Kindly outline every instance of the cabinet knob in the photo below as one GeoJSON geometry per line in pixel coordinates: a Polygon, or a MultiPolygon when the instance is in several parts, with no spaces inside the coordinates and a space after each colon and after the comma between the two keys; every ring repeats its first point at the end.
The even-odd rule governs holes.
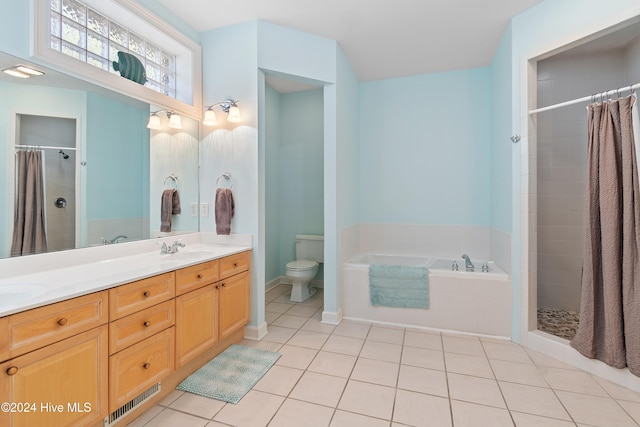
{"type": "Polygon", "coordinates": [[[144,297],[148,297],[150,296],[150,292],[148,291],[144,291],[143,294],[144,297]]]}
{"type": "Polygon", "coordinates": [[[7,375],[11,376],[15,375],[18,371],[18,367],[14,366],[8,367],[6,371],[7,375]]]}
{"type": "Polygon", "coordinates": [[[67,324],[68,323],[68,319],[66,318],[62,318],[58,320],[57,323],[59,326],[63,326],[67,324]]]}
{"type": "Polygon", "coordinates": [[[202,274],[197,274],[197,279],[202,279],[203,275],[202,277],[202,274]]]}
{"type": "Polygon", "coordinates": [[[233,265],[234,268],[237,268],[238,267],[238,263],[236,261],[233,265]]]}
{"type": "Polygon", "coordinates": [[[145,321],[143,324],[144,327],[148,327],[151,326],[151,322],[149,321],[145,321]]]}
{"type": "Polygon", "coordinates": [[[223,287],[226,287],[226,283],[221,283],[222,288],[223,287]]]}
{"type": "Polygon", "coordinates": [[[215,288],[218,289],[221,287],[218,285],[216,285],[215,288]]]}
{"type": "Polygon", "coordinates": [[[147,369],[149,369],[151,364],[149,362],[145,362],[147,363],[144,363],[142,367],[146,370],[147,369]]]}

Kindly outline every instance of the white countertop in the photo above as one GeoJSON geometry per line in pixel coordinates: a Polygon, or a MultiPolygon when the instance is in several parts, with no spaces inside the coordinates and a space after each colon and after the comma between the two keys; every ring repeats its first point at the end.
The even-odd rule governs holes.
{"type": "Polygon", "coordinates": [[[177,239],[167,239],[126,243],[104,247],[81,249],[52,254],[33,255],[16,259],[0,260],[0,267],[5,273],[0,280],[0,317],[102,290],[203,262],[224,257],[251,249],[251,236],[244,238],[217,239],[202,233],[196,233],[181,239],[186,246],[174,254],[160,255],[159,244],[165,242],[169,245],[177,239]],[[25,260],[30,260],[31,268],[26,272],[23,267],[25,260]],[[13,270],[16,274],[6,274],[7,268],[13,270]],[[52,262],[59,265],[60,267],[52,266],[52,262]]]}

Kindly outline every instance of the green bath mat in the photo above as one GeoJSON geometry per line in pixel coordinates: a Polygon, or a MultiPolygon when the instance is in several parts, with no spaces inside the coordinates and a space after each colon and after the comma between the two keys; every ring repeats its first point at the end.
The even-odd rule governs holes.
{"type": "Polygon", "coordinates": [[[276,352],[238,345],[232,345],[188,377],[178,385],[177,389],[231,403],[236,404],[262,377],[278,359],[282,355],[276,352]]]}

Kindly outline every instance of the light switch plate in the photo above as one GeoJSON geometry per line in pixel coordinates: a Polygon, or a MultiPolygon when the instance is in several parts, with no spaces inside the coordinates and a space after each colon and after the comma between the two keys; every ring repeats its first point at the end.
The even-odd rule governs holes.
{"type": "Polygon", "coordinates": [[[200,206],[200,216],[203,217],[207,217],[209,214],[209,207],[208,203],[201,203],[200,206]]]}
{"type": "Polygon", "coordinates": [[[197,217],[198,215],[198,204],[196,203],[191,203],[190,206],[191,216],[193,217],[197,217]]]}

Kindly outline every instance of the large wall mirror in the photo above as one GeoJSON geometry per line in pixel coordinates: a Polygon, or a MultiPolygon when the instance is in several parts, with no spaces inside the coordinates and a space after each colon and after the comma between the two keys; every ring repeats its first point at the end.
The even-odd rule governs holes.
{"type": "MultiPolygon", "coordinates": [[[[22,79],[0,73],[0,197],[5,208],[0,211],[0,257],[23,254],[14,243],[14,228],[26,226],[16,221],[16,206],[32,206],[35,201],[21,195],[20,185],[33,178],[28,169],[17,164],[23,160],[42,174],[43,190],[42,208],[47,252],[118,243],[198,231],[198,214],[192,214],[192,206],[198,206],[198,158],[199,122],[182,116],[181,129],[169,128],[166,122],[157,130],[147,129],[150,112],[162,109],[40,66],[35,64],[45,75],[22,79]],[[162,215],[162,198],[166,190],[177,191],[181,209],[172,211],[169,230],[162,215]],[[39,152],[37,156],[17,154],[39,152]]],[[[0,69],[30,63],[25,60],[0,52],[0,69]]],[[[22,233],[40,233],[29,226],[22,233]]]]}

